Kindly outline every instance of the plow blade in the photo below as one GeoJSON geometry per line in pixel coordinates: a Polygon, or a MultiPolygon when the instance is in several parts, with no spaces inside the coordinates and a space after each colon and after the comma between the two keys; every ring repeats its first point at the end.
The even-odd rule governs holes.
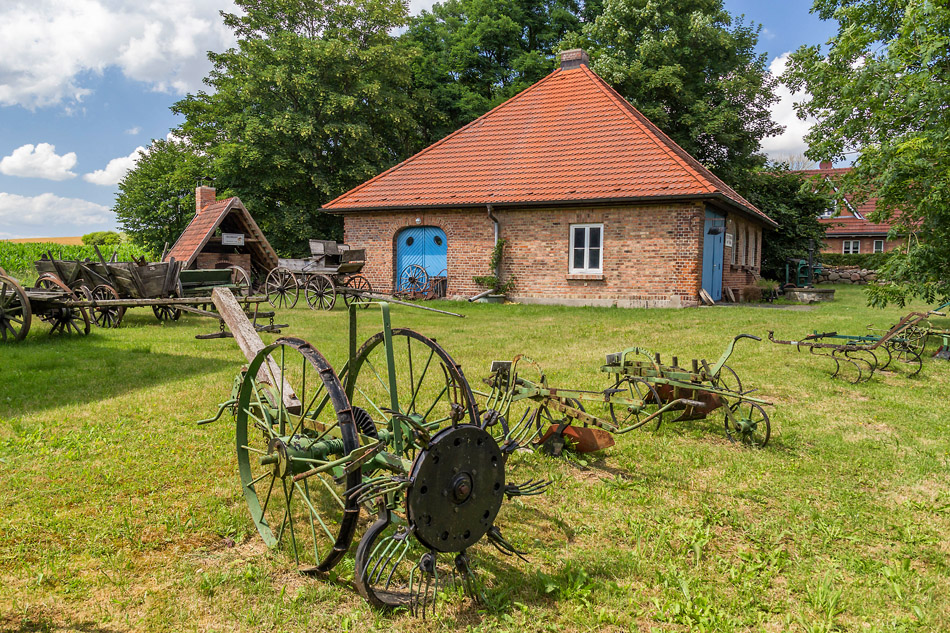
{"type": "Polygon", "coordinates": [[[613,436],[605,430],[591,427],[581,427],[569,425],[560,430],[562,426],[552,424],[543,435],[539,438],[538,443],[544,445],[550,440],[560,439],[562,446],[565,441],[570,443],[576,453],[590,453],[608,448],[616,444],[613,436]]]}

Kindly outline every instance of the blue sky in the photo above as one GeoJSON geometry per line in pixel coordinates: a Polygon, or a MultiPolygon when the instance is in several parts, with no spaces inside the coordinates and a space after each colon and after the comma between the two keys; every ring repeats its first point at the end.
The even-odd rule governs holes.
{"type": "MultiPolygon", "coordinates": [[[[234,9],[229,0],[165,0],[160,3],[125,0],[16,0],[0,3],[0,137],[0,238],[69,236],[117,227],[111,209],[119,180],[152,138],[164,138],[179,122],[167,108],[179,98],[202,87],[201,79],[209,69],[206,50],[223,50],[234,43],[229,31],[222,26],[218,11],[234,9]]],[[[758,50],[767,54],[773,71],[780,72],[785,54],[804,44],[824,44],[834,32],[834,25],[809,14],[811,0],[724,0],[729,11],[763,26],[758,50]]],[[[805,149],[801,139],[808,125],[795,119],[791,106],[792,98],[783,90],[783,100],[772,110],[775,119],[789,128],[781,138],[767,139],[762,148],[774,157],[798,154],[805,149]]],[[[411,0],[413,14],[431,6],[431,1],[411,0]]]]}

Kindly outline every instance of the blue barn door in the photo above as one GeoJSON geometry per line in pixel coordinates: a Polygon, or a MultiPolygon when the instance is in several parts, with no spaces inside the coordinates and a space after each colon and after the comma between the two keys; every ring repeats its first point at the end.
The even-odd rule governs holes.
{"type": "Polygon", "coordinates": [[[715,302],[721,300],[722,294],[722,283],[725,225],[725,216],[706,208],[704,230],[704,242],[702,276],[702,287],[715,302]]]}
{"type": "Polygon", "coordinates": [[[405,290],[399,286],[403,271],[408,267],[414,265],[421,266],[426,272],[429,277],[445,275],[447,268],[447,241],[445,232],[440,228],[428,226],[407,228],[398,233],[396,240],[396,282],[397,290],[405,290]]]}

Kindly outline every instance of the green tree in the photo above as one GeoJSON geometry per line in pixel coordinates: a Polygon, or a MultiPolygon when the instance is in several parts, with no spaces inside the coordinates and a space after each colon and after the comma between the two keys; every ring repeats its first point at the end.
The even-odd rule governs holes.
{"type": "Polygon", "coordinates": [[[839,159],[857,151],[854,167],[845,177],[841,189],[856,193],[857,201],[872,195],[878,197],[872,220],[894,222],[894,233],[908,235],[908,249],[892,257],[879,272],[881,283],[867,287],[870,304],[883,306],[892,301],[902,305],[912,296],[931,302],[950,297],[950,119],[946,108],[950,98],[950,5],[929,0],[816,0],[812,10],[824,19],[836,19],[840,27],[824,52],[817,46],[803,47],[791,55],[784,79],[793,90],[806,90],[810,98],[796,105],[799,116],[818,118],[806,137],[810,159],[839,159]]]}
{"type": "Polygon", "coordinates": [[[242,15],[222,13],[225,22],[238,36],[238,46],[223,53],[209,53],[214,68],[204,82],[213,90],[190,95],[173,106],[173,111],[186,116],[179,132],[213,158],[217,182],[247,205],[276,249],[287,255],[305,252],[308,238],[342,238],[342,221],[317,210],[324,203],[379,173],[407,155],[417,132],[409,106],[410,62],[413,52],[388,33],[406,22],[406,6],[399,0],[237,0],[242,15]]]}
{"type": "Polygon", "coordinates": [[[413,101],[419,126],[419,144],[421,148],[456,130],[541,79],[555,68],[555,50],[560,40],[568,33],[581,27],[581,3],[576,0],[448,0],[434,5],[431,10],[412,19],[402,40],[420,51],[413,63],[413,101]]]}
{"type": "Polygon", "coordinates": [[[98,246],[105,245],[117,245],[121,243],[122,239],[120,234],[114,231],[96,231],[82,236],[82,243],[85,245],[94,245],[98,246]]]}
{"type": "Polygon", "coordinates": [[[654,123],[688,152],[730,184],[741,187],[745,176],[766,160],[759,153],[761,139],[780,133],[781,127],[771,119],[770,107],[777,99],[774,92],[776,81],[767,70],[765,55],[754,52],[760,27],[734,19],[724,8],[721,0],[605,0],[600,14],[580,32],[568,36],[561,45],[562,50],[577,47],[588,50],[593,69],[654,123]]]}
{"type": "Polygon", "coordinates": [[[786,259],[794,257],[807,259],[809,248],[813,245],[817,256],[823,244],[826,228],[818,219],[820,212],[830,206],[831,199],[815,182],[789,171],[788,164],[780,163],[751,173],[746,179],[746,198],[778,223],[779,227],[769,232],[762,241],[762,273],[765,278],[784,281],[786,259]]]}
{"type": "Polygon", "coordinates": [[[211,166],[209,158],[195,150],[192,146],[182,141],[158,139],[152,142],[133,170],[129,171],[119,184],[119,191],[113,208],[123,229],[129,236],[132,242],[153,253],[161,253],[165,244],[173,244],[195,214],[195,187],[198,179],[210,174],[211,166]]]}

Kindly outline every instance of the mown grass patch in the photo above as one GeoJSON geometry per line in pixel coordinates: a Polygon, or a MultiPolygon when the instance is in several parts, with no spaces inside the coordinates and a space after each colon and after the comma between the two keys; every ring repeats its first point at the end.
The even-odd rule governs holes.
{"type": "MultiPolygon", "coordinates": [[[[249,520],[238,482],[230,420],[196,428],[230,392],[232,378],[244,362],[233,340],[196,341],[192,336],[214,330],[214,323],[186,316],[178,323],[159,324],[147,311],[136,310],[115,330],[95,330],[86,338],[50,339],[39,323],[22,344],[0,346],[0,630],[139,630],[648,631],[933,631],[950,629],[948,535],[950,527],[949,363],[927,359],[919,379],[884,373],[859,386],[829,379],[828,362],[783,346],[742,341],[730,363],[746,383],[772,402],[773,439],[764,451],[747,451],[726,441],[721,416],[621,436],[616,446],[590,457],[587,468],[535,455],[515,457],[511,478],[546,477],[556,481],[547,495],[509,502],[501,510],[504,534],[529,552],[529,565],[478,546],[475,557],[490,600],[483,609],[449,595],[433,620],[375,613],[354,593],[352,555],[325,580],[301,576],[283,556],[266,551],[249,520]]],[[[602,389],[608,381],[598,370],[605,354],[637,343],[668,356],[716,358],[734,333],[796,337],[813,329],[861,332],[869,322],[880,328],[897,320],[902,309],[870,310],[858,288],[839,288],[836,302],[809,310],[745,307],[680,310],[630,310],[444,303],[438,306],[466,313],[464,321],[394,306],[394,324],[432,335],[454,356],[474,384],[487,374],[490,362],[525,352],[541,364],[554,386],[602,389]]],[[[288,334],[311,340],[336,367],[346,360],[346,315],[297,309],[279,314],[288,334]]],[[[360,340],[379,330],[378,314],[360,314],[360,340]]]]}

